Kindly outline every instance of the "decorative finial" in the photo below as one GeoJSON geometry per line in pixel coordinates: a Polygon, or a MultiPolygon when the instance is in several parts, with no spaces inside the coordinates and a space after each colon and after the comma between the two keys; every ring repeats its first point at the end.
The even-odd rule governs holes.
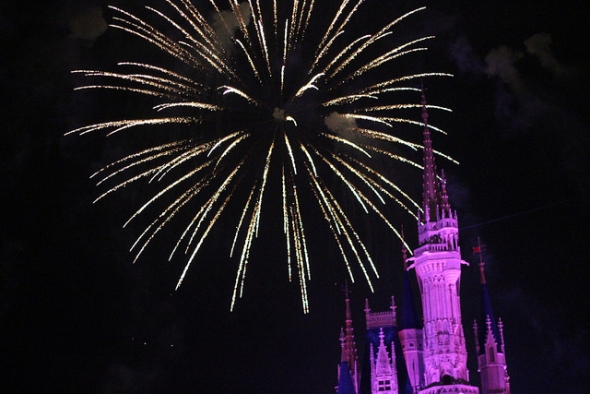
{"type": "Polygon", "coordinates": [[[437,182],[435,162],[429,128],[428,127],[428,116],[427,105],[425,95],[425,89],[422,83],[421,90],[422,118],[424,125],[423,138],[424,150],[423,165],[424,163],[423,182],[423,198],[424,220],[426,222],[436,220],[437,208],[437,182]]]}
{"type": "Polygon", "coordinates": [[[343,327],[342,329],[341,327],[340,335],[341,351],[341,361],[348,361],[348,354],[346,346],[346,338],[343,327]]]}
{"type": "Polygon", "coordinates": [[[426,102],[425,93],[426,88],[424,87],[423,80],[421,82],[421,95],[422,113],[422,117],[425,127],[427,127],[428,123],[428,114],[426,106],[426,102]]]}
{"type": "Polygon", "coordinates": [[[504,342],[504,336],[503,327],[503,323],[501,318],[499,318],[498,321],[498,327],[500,336],[501,346],[502,353],[505,353],[504,342]]]}
{"type": "Polygon", "coordinates": [[[350,301],[350,290],[349,290],[347,281],[345,281],[345,283],[346,284],[342,285],[342,289],[343,293],[344,291],[345,297],[346,318],[347,322],[351,320],[350,301]]]}
{"type": "Polygon", "coordinates": [[[482,245],[481,242],[480,238],[478,236],[478,245],[475,247],[473,247],[473,253],[475,254],[479,254],[479,264],[478,262],[480,273],[480,281],[481,285],[486,283],[485,274],[484,270],[485,264],[483,260],[482,254],[485,249],[485,245],[482,245]]]}
{"type": "Polygon", "coordinates": [[[447,180],[444,171],[444,169],[441,169],[441,184],[440,182],[441,188],[441,197],[440,195],[441,201],[441,206],[443,214],[447,217],[451,217],[451,211],[448,194],[447,193],[446,186],[447,180]]]}

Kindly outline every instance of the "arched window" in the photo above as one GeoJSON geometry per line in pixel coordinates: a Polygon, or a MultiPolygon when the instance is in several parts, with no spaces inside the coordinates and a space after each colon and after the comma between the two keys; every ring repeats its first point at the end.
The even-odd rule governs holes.
{"type": "Polygon", "coordinates": [[[488,357],[490,362],[495,362],[495,351],[494,347],[489,347],[488,350],[488,357]]]}

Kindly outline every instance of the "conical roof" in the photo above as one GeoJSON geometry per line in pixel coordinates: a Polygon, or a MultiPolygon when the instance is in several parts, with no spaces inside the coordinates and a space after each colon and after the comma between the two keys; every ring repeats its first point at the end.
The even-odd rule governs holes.
{"type": "Polygon", "coordinates": [[[337,394],[356,394],[349,365],[347,361],[341,361],[340,366],[340,374],[338,384],[338,389],[337,394]]]}

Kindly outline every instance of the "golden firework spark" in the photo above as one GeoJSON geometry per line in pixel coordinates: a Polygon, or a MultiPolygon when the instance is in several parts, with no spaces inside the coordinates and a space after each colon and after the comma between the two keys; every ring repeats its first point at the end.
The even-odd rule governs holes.
{"type": "MultiPolygon", "coordinates": [[[[129,154],[96,173],[99,184],[114,182],[97,200],[137,181],[157,182],[161,187],[129,219],[125,225],[167,200],[130,249],[139,257],[154,237],[181,213],[187,222],[169,256],[183,250],[188,257],[176,287],[180,286],[212,228],[222,222],[231,222],[235,231],[229,256],[239,259],[230,309],[243,293],[252,244],[258,235],[263,208],[273,203],[266,190],[279,184],[288,278],[298,275],[303,311],[308,312],[308,281],[312,278],[303,200],[309,198],[317,203],[353,282],[355,262],[372,290],[378,271],[344,207],[343,197],[357,202],[368,214],[376,215],[401,239],[384,210],[389,201],[413,215],[420,207],[411,197],[372,165],[379,158],[410,167],[422,167],[398,152],[402,149],[417,150],[422,145],[395,135],[399,124],[423,125],[401,112],[420,105],[398,101],[396,93],[414,91],[421,78],[448,75],[443,73],[420,73],[396,76],[394,60],[426,50],[419,46],[432,36],[397,43],[395,29],[400,22],[425,9],[417,8],[374,29],[370,26],[360,35],[352,22],[362,9],[370,9],[364,0],[343,0],[329,19],[313,0],[261,1],[210,0],[208,6],[184,0],[162,0],[162,10],[147,7],[148,19],[111,6],[114,16],[110,26],[139,37],[168,57],[159,64],[138,61],[118,63],[120,71],[75,70],[91,82],[76,89],[100,89],[121,91],[158,100],[145,117],[104,122],[77,128],[67,134],[84,134],[101,131],[111,135],[134,128],[170,130],[170,125],[190,135],[129,154]],[[344,197],[327,184],[334,176],[349,194],[344,197]],[[240,204],[241,212],[239,219],[223,214],[231,204],[240,204]]],[[[428,108],[447,110],[436,105],[428,108]]]]}

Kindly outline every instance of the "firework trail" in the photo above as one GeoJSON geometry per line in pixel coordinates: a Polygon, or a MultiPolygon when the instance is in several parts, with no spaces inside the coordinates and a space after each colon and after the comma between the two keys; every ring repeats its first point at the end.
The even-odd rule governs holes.
{"type": "Polygon", "coordinates": [[[235,229],[230,255],[239,259],[230,309],[243,293],[252,244],[258,233],[263,207],[274,202],[267,189],[279,184],[288,278],[296,276],[300,285],[303,310],[308,311],[307,283],[312,278],[302,200],[315,200],[338,247],[350,277],[354,282],[352,264],[358,264],[370,287],[378,274],[367,248],[355,230],[330,179],[335,178],[364,211],[378,216],[399,237],[398,231],[384,214],[385,202],[392,201],[411,214],[421,209],[411,198],[372,166],[376,157],[420,168],[419,164],[397,153],[399,148],[420,149],[422,145],[392,135],[395,123],[423,124],[391,113],[421,105],[395,102],[400,91],[416,90],[419,79],[441,73],[429,73],[395,76],[394,60],[423,50],[429,36],[395,45],[395,25],[424,9],[419,7],[361,36],[349,33],[356,30],[349,24],[366,5],[345,0],[327,20],[314,0],[270,1],[249,0],[238,4],[237,0],[201,2],[203,10],[187,0],[163,0],[162,10],[146,7],[151,22],[116,7],[109,7],[114,15],[110,26],[144,39],[167,57],[163,62],[120,62],[118,72],[75,70],[92,81],[76,89],[113,89],[158,99],[145,118],[112,121],[84,126],[68,133],[83,134],[99,131],[112,135],[134,128],[161,131],[169,140],[121,158],[94,174],[100,184],[113,183],[97,200],[137,181],[158,182],[159,190],[129,218],[125,225],[156,205],[159,211],[131,248],[138,258],[157,234],[179,215],[188,220],[169,257],[183,252],[188,258],[177,285],[178,289],[213,226],[228,220],[235,229]],[[223,212],[231,204],[238,204],[242,213],[239,219],[223,212]]]}

